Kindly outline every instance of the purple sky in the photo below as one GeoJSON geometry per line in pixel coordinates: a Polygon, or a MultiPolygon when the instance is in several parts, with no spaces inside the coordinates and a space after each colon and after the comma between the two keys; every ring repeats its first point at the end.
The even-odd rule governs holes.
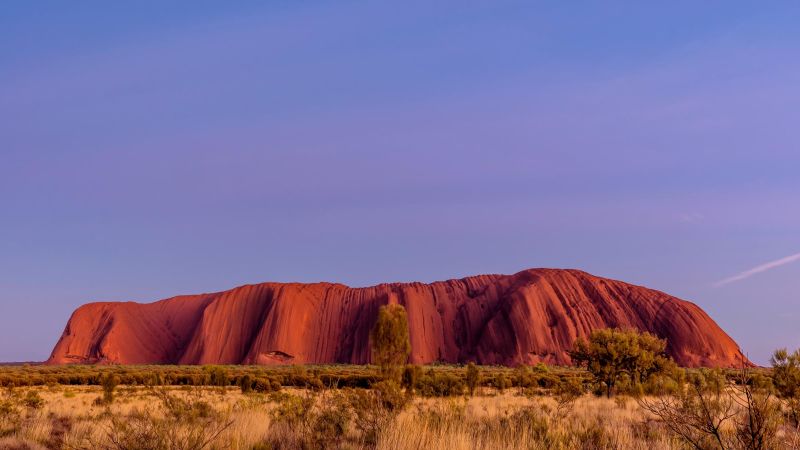
{"type": "Polygon", "coordinates": [[[760,364],[778,347],[800,347],[800,260],[800,202],[800,4],[775,2],[758,8],[735,2],[670,2],[661,6],[600,2],[573,7],[523,2],[404,2],[391,6],[353,2],[272,2],[272,7],[240,2],[235,8],[218,2],[69,2],[6,2],[0,5],[0,362],[46,359],[74,307],[95,300],[154,300],[177,294],[214,291],[258,281],[337,281],[357,286],[387,281],[429,281],[483,273],[512,273],[528,267],[569,267],[666,291],[699,304],[760,364]]]}

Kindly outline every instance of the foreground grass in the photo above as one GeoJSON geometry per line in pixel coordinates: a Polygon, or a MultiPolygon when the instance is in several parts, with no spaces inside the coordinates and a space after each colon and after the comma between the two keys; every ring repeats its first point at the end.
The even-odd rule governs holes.
{"type": "MultiPolygon", "coordinates": [[[[402,385],[381,380],[376,367],[331,365],[267,367],[227,366],[0,366],[0,436],[0,449],[104,449],[123,450],[244,449],[248,450],[333,448],[338,449],[672,449],[691,448],[688,440],[646,409],[648,389],[665,393],[656,400],[670,399],[678,384],[647,383],[631,390],[639,399],[621,394],[611,399],[595,395],[604,392],[582,369],[551,367],[480,367],[477,382],[471,383],[468,369],[462,366],[406,367],[402,385]]],[[[686,410],[675,410],[683,427],[682,414],[698,413],[697,407],[731,404],[721,414],[735,413],[720,430],[725,450],[750,447],[737,444],[742,418],[750,417],[730,374],[722,371],[689,371],[719,385],[732,396],[706,393],[686,410]]],[[[786,407],[792,404],[767,396],[762,412],[769,412],[769,443],[756,448],[800,448],[800,433],[786,407]]],[[[771,372],[758,370],[749,380],[754,385],[771,385],[771,372]]],[[[703,431],[689,429],[689,434],[701,436],[699,449],[717,448],[703,431]]]]}
{"type": "MultiPolygon", "coordinates": [[[[244,394],[236,388],[124,386],[117,388],[113,403],[104,405],[100,386],[52,386],[44,388],[15,388],[4,392],[4,397],[18,399],[18,415],[15,419],[5,415],[0,423],[0,449],[223,449],[243,450],[322,448],[360,449],[588,449],[680,449],[688,447],[671,435],[631,398],[620,396],[613,399],[585,395],[566,401],[554,395],[524,395],[523,391],[511,389],[500,392],[492,388],[481,388],[473,397],[414,398],[394,413],[389,413],[377,403],[361,402],[370,391],[358,389],[312,391],[292,388],[268,394],[244,394]]],[[[781,429],[781,448],[798,448],[790,429],[781,429]]]]}
{"type": "MultiPolygon", "coordinates": [[[[137,441],[137,436],[124,436],[126,428],[140,420],[142,413],[160,419],[171,413],[159,402],[163,393],[195,405],[170,427],[153,431],[186,436],[200,432],[195,428],[202,425],[208,448],[250,449],[319,447],[344,448],[417,449],[594,448],[668,449],[680,447],[658,428],[648,422],[634,401],[622,399],[612,400],[585,395],[567,409],[560,410],[556,399],[547,396],[527,397],[510,390],[501,394],[487,388],[475,397],[417,398],[397,414],[387,417],[374,437],[368,436],[353,423],[358,419],[353,417],[339,428],[340,418],[331,415],[327,423],[303,424],[276,414],[291,408],[289,398],[312,398],[317,409],[332,396],[339,395],[334,391],[314,393],[298,389],[287,389],[279,395],[243,394],[235,389],[195,388],[170,388],[159,390],[141,387],[123,387],[118,389],[117,398],[110,406],[98,402],[103,390],[95,387],[64,387],[59,386],[36,391],[43,401],[40,408],[26,408],[22,411],[18,427],[0,440],[0,448],[53,448],[76,449],[105,448],[145,448],[146,441],[137,441]]],[[[27,398],[31,388],[17,388],[13,394],[21,399],[27,398]]],[[[149,424],[140,429],[128,429],[129,433],[147,435],[149,424]]],[[[199,440],[195,445],[175,448],[202,448],[199,440]]]]}

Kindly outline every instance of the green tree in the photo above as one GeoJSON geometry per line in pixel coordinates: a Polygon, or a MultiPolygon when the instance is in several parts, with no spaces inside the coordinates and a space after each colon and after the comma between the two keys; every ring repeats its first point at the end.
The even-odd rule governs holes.
{"type": "Polygon", "coordinates": [[[379,365],[384,378],[393,380],[400,383],[401,369],[408,359],[411,349],[407,316],[404,306],[394,304],[381,306],[375,325],[371,331],[370,338],[373,363],[379,365]]]}
{"type": "Polygon", "coordinates": [[[619,380],[623,377],[628,377],[634,387],[638,387],[640,382],[647,379],[652,375],[671,371],[674,367],[674,362],[665,354],[666,341],[646,332],[639,332],[635,330],[607,329],[592,331],[588,341],[581,339],[577,340],[570,355],[575,364],[586,368],[594,376],[595,381],[604,385],[607,397],[611,397],[619,380]]]}

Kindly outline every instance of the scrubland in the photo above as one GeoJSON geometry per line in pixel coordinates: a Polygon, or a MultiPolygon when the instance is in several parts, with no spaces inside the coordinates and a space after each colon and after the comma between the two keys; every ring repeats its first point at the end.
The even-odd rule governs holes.
{"type": "Polygon", "coordinates": [[[609,399],[585,371],[572,368],[521,368],[437,366],[405,368],[401,383],[382,380],[376,367],[338,366],[268,368],[232,366],[194,367],[170,366],[79,366],[63,367],[31,366],[0,368],[0,380],[5,386],[0,393],[0,448],[31,449],[318,449],[613,449],[752,448],[800,448],[796,423],[791,420],[791,404],[768,393],[771,373],[761,370],[748,378],[766,404],[758,413],[766,423],[755,431],[763,432],[764,445],[758,447],[741,434],[751,430],[739,422],[755,417],[742,397],[748,394],[737,385],[737,371],[690,371],[677,381],[662,379],[635,386],[619,385],[617,394],[609,399]],[[683,424],[663,415],[666,410],[686,418],[683,424]],[[694,388],[703,395],[684,396],[694,388]],[[718,430],[702,429],[718,423],[718,430]],[[658,409],[664,403],[673,409],[658,409]]]}

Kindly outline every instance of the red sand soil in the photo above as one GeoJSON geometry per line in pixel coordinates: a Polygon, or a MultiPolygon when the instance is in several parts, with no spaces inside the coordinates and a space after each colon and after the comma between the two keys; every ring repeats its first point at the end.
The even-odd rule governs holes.
{"type": "Polygon", "coordinates": [[[78,363],[160,364],[227,364],[366,363],[370,361],[369,333],[381,305],[394,302],[407,308],[412,348],[410,363],[422,364],[436,362],[516,365],[537,363],[570,364],[568,353],[577,337],[586,337],[592,330],[609,327],[633,328],[651,332],[668,340],[668,353],[682,366],[736,367],[746,360],[736,343],[698,306],[661,292],[595,276],[577,270],[531,269],[512,275],[483,275],[432,283],[394,283],[356,289],[334,283],[266,283],[244,286],[220,293],[176,297],[152,303],[116,302],[90,303],[75,310],[47,363],[53,364],[78,363]]]}

